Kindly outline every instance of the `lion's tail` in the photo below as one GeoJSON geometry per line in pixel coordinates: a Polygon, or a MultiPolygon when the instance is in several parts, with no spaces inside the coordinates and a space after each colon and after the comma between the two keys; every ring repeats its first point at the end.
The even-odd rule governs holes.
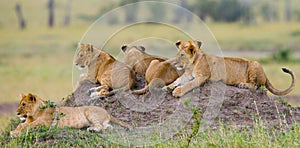
{"type": "Polygon", "coordinates": [[[128,124],[124,122],[123,122],[120,120],[110,115],[110,121],[114,123],[118,124],[129,129],[133,129],[131,128],[133,127],[128,124]]]}
{"type": "Polygon", "coordinates": [[[146,93],[149,89],[149,85],[146,85],[144,88],[137,90],[132,91],[133,95],[134,94],[140,95],[146,93]]]}
{"type": "Polygon", "coordinates": [[[289,93],[294,89],[295,85],[296,78],[294,72],[287,68],[282,68],[282,71],[286,73],[289,73],[290,74],[292,78],[292,82],[290,86],[285,90],[282,91],[280,90],[275,89],[269,80],[267,78],[266,84],[266,88],[272,93],[279,96],[285,95],[289,93]]]}

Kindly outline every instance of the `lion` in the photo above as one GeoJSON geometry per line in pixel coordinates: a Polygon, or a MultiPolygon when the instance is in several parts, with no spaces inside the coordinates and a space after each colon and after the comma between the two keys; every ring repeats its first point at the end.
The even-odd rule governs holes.
{"type": "Polygon", "coordinates": [[[121,48],[121,49],[124,53],[124,63],[127,64],[132,67],[133,71],[137,74],[141,76],[145,76],[146,71],[150,64],[152,60],[157,60],[161,62],[167,60],[167,58],[162,57],[148,54],[145,52],[145,48],[142,46],[133,46],[123,45],[121,48]]]}
{"type": "Polygon", "coordinates": [[[99,131],[109,128],[113,127],[108,123],[111,121],[129,129],[131,129],[131,126],[123,122],[108,114],[106,110],[100,107],[92,106],[71,107],[67,107],[57,106],[41,99],[33,94],[30,93],[27,95],[20,94],[21,98],[17,111],[17,115],[23,122],[18,125],[16,129],[10,132],[11,136],[18,136],[29,128],[40,126],[53,126],[64,127],[81,128],[88,127],[86,131],[90,131],[101,132],[99,131]]]}
{"type": "Polygon", "coordinates": [[[147,85],[143,88],[139,90],[135,90],[131,93],[138,94],[142,94],[149,90],[149,86],[151,86],[151,84],[158,83],[160,82],[154,80],[158,79],[162,81],[164,84],[161,85],[168,85],[173,82],[180,76],[183,74],[183,70],[177,70],[174,65],[176,59],[174,58],[172,58],[165,61],[153,60],[150,64],[146,71],[145,77],[147,85]]]}
{"type": "Polygon", "coordinates": [[[275,89],[271,83],[266,76],[261,65],[256,61],[250,61],[246,59],[225,57],[226,58],[205,54],[200,48],[202,43],[199,41],[191,41],[183,42],[179,40],[176,43],[178,50],[176,57],[176,62],[175,67],[179,70],[185,70],[184,74],[168,86],[167,86],[162,89],[168,89],[166,88],[174,89],[172,93],[174,97],[180,97],[195,88],[201,86],[204,82],[208,80],[215,81],[221,81],[228,85],[233,85],[237,86],[241,88],[247,88],[251,90],[255,90],[264,85],[272,94],[281,96],[290,93],[294,89],[295,85],[296,78],[294,74],[290,69],[286,68],[282,68],[283,72],[290,74],[292,78],[292,82],[288,89],[282,91],[275,89]]]}
{"type": "Polygon", "coordinates": [[[80,69],[84,69],[82,68],[88,67],[87,73],[84,77],[84,79],[88,79],[93,82],[101,83],[99,87],[95,87],[90,89],[91,94],[90,95],[91,97],[100,96],[105,96],[103,97],[109,96],[115,93],[114,91],[110,92],[109,89],[117,89],[115,90],[121,89],[128,90],[134,87],[135,83],[135,75],[131,68],[127,65],[123,63],[118,61],[113,57],[104,51],[90,44],[85,44],[79,43],[79,51],[76,56],[75,65],[80,69]]]}

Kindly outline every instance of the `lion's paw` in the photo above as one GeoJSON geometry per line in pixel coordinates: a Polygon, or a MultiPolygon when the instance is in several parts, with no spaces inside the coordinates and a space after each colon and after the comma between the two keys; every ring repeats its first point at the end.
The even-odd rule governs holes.
{"type": "Polygon", "coordinates": [[[183,86],[178,86],[180,87],[175,88],[173,92],[172,93],[174,97],[179,97],[183,96],[182,87],[183,86]]]}
{"type": "Polygon", "coordinates": [[[244,89],[248,89],[249,88],[247,84],[248,83],[244,83],[242,82],[237,86],[240,88],[244,89]]]}
{"type": "Polygon", "coordinates": [[[12,138],[17,137],[20,133],[19,132],[14,130],[15,131],[10,131],[10,135],[12,138]]]}
{"type": "Polygon", "coordinates": [[[93,132],[100,132],[102,129],[102,127],[90,127],[86,129],[88,130],[86,131],[93,132]]]}

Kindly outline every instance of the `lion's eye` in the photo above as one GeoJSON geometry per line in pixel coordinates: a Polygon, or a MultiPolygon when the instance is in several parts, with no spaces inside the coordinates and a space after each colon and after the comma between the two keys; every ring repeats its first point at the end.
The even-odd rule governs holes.
{"type": "Polygon", "coordinates": [[[185,56],[183,55],[185,54],[180,54],[181,57],[185,56]]]}
{"type": "Polygon", "coordinates": [[[23,103],[22,106],[25,106],[25,103],[23,103]]]}
{"type": "Polygon", "coordinates": [[[83,57],[83,54],[80,54],[80,57],[83,57]]]}

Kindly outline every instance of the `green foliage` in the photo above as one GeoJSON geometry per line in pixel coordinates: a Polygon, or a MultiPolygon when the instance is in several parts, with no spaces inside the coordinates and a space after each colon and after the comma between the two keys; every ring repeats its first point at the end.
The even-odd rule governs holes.
{"type": "Polygon", "coordinates": [[[212,18],[216,21],[233,22],[240,20],[243,16],[244,15],[250,15],[250,10],[249,6],[248,9],[243,8],[241,4],[238,0],[224,0],[220,1],[216,0],[203,0],[199,1],[195,1],[197,2],[191,6],[191,10],[198,15],[201,19],[205,21],[207,17],[211,17],[212,18]]]}
{"type": "Polygon", "coordinates": [[[288,48],[289,49],[281,49],[276,52],[273,54],[272,53],[272,58],[274,61],[281,62],[288,62],[292,60],[292,50],[288,48]]]}
{"type": "Polygon", "coordinates": [[[273,6],[268,3],[264,3],[263,5],[262,3],[261,9],[260,11],[263,18],[266,22],[275,21],[273,20],[278,20],[278,15],[277,10],[276,12],[274,8],[273,7],[275,6],[273,6]]]}
{"type": "Polygon", "coordinates": [[[296,31],[293,31],[289,34],[293,37],[295,37],[300,36],[300,30],[294,30],[296,31]]]}
{"type": "Polygon", "coordinates": [[[55,102],[53,102],[49,100],[45,101],[45,103],[47,105],[43,106],[39,106],[40,109],[44,110],[48,108],[55,108],[56,105],[55,102]]]}
{"type": "Polygon", "coordinates": [[[218,5],[216,9],[215,13],[213,13],[212,17],[217,21],[234,22],[238,20],[242,17],[243,11],[242,7],[238,0],[222,0],[218,5]]]}
{"type": "MultiPolygon", "coordinates": [[[[194,122],[191,132],[191,135],[181,134],[162,143],[157,143],[154,147],[179,147],[177,146],[186,147],[188,146],[193,147],[220,147],[218,146],[227,147],[296,147],[300,145],[300,124],[296,123],[292,125],[287,129],[267,129],[258,121],[253,124],[253,127],[238,127],[230,126],[220,123],[220,126],[216,129],[210,129],[202,132],[198,132],[198,128],[200,124],[200,111],[196,109],[192,109],[194,122]]],[[[66,127],[64,128],[51,128],[48,126],[35,127],[15,138],[11,138],[9,134],[11,130],[15,129],[20,120],[14,118],[6,129],[0,136],[0,147],[21,147],[19,146],[28,147],[102,147],[122,147],[122,145],[109,142],[109,140],[100,138],[104,136],[100,133],[94,133],[86,131],[86,129],[75,129],[66,127]]],[[[159,140],[159,133],[157,138],[159,140]]],[[[153,142],[155,143],[155,138],[153,142]]]]}

